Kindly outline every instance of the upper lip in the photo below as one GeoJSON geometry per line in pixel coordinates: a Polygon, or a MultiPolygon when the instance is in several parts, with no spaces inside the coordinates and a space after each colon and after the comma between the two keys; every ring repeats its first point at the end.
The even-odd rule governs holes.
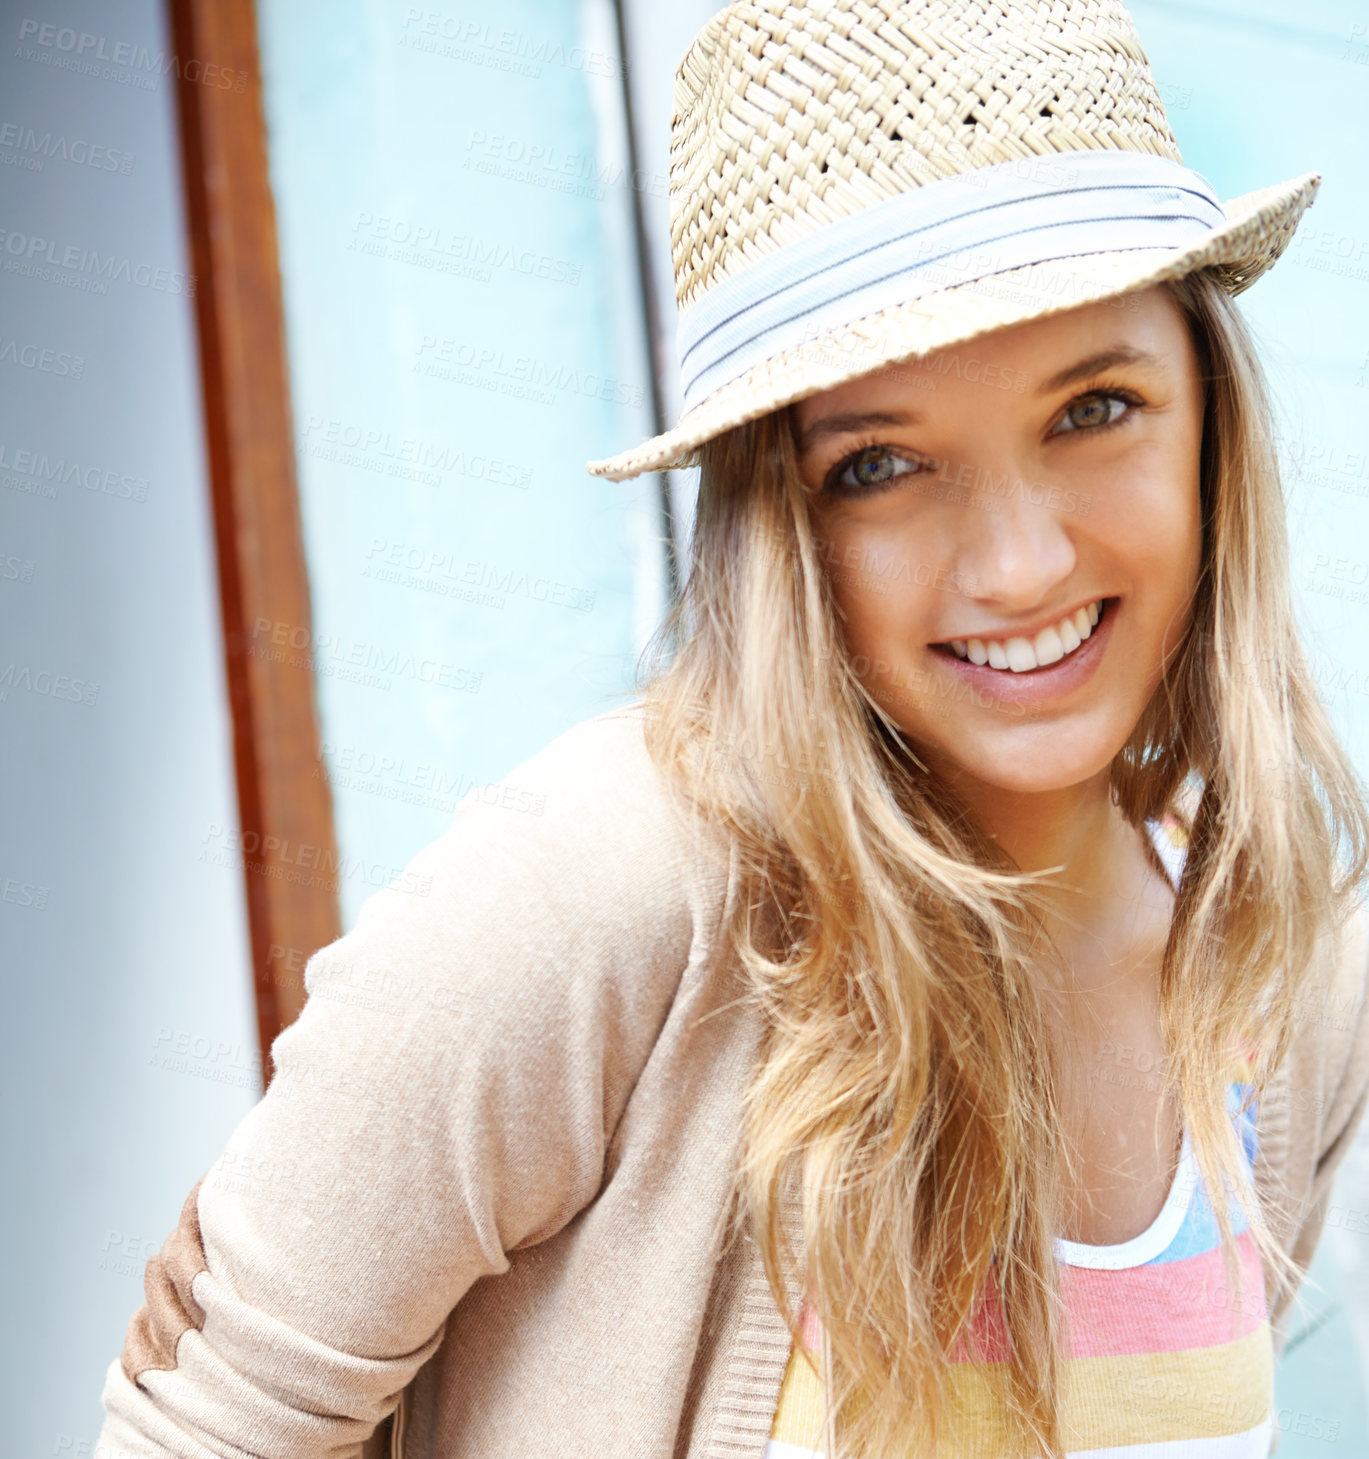
{"type": "Polygon", "coordinates": [[[1044,617],[1031,626],[1014,626],[1006,629],[978,630],[956,633],[938,643],[946,645],[958,640],[964,642],[974,638],[984,642],[992,640],[1005,643],[1012,638],[1023,638],[1031,640],[1044,629],[1055,627],[1067,617],[1071,617],[1081,608],[1085,609],[1094,602],[1102,603],[1108,601],[1104,595],[1097,595],[1079,602],[1073,607],[1056,612],[1051,616],[1044,617]]]}

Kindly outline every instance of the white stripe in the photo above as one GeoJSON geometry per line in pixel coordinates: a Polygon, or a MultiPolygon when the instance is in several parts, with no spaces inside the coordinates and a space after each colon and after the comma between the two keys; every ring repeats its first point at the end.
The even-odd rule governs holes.
{"type": "MultiPolygon", "coordinates": [[[[1085,1451],[1069,1450],[1066,1459],[1267,1459],[1272,1432],[1271,1419],[1267,1418],[1262,1424],[1241,1433],[1222,1436],[1116,1446],[1085,1451]]],[[[770,1438],[763,1452],[763,1459],[825,1459],[824,1452],[770,1438]]]]}
{"type": "Polygon", "coordinates": [[[772,1438],[768,1440],[764,1449],[762,1459],[826,1459],[822,1451],[808,1448],[772,1438]]]}
{"type": "Polygon", "coordinates": [[[1199,1438],[1118,1446],[1082,1451],[1069,1451],[1068,1459],[1267,1459],[1272,1433],[1272,1417],[1242,1433],[1218,1437],[1199,1438]]]}
{"type": "Polygon", "coordinates": [[[787,349],[902,302],[1028,264],[1104,251],[1187,247],[1226,221],[1219,200],[1207,178],[1166,158],[1138,152],[1104,149],[1052,155],[1051,163],[1067,165],[1073,178],[1061,186],[1059,165],[1047,177],[1012,161],[928,182],[866,208],[747,264],[741,271],[716,283],[681,313],[678,334],[686,411],[717,389],[787,349]]]}
{"type": "Polygon", "coordinates": [[[1158,819],[1146,822],[1145,827],[1156,851],[1167,871],[1171,882],[1177,893],[1181,876],[1186,859],[1186,850],[1182,847],[1174,844],[1158,819]]]}

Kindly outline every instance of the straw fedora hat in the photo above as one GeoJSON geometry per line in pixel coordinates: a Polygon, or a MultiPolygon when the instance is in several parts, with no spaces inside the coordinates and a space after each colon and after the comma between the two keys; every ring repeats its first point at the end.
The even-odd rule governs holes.
{"type": "Polygon", "coordinates": [[[1184,166],[1132,20],[1120,0],[739,0],[716,15],[697,35],[676,76],[669,179],[684,411],[673,429],[587,469],[615,480],[690,463],[697,446],[742,423],[861,375],[1002,328],[1214,266],[1232,295],[1248,287],[1278,259],[1321,182],[1315,172],[1221,203],[1206,178],[1184,166]]]}

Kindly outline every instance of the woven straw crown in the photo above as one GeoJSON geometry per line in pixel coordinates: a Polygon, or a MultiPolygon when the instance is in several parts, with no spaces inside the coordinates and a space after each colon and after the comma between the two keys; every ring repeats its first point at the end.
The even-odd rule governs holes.
{"type": "MultiPolygon", "coordinates": [[[[1150,170],[1207,181],[1184,169],[1131,16],[1116,0],[745,0],[718,13],[697,36],[676,74],[671,155],[672,252],[682,324],[707,301],[742,287],[748,272],[784,274],[785,260],[822,245],[823,233],[842,240],[869,210],[931,202],[920,190],[949,178],[980,187],[986,216],[1004,183],[1049,197],[1076,186],[1080,161],[1109,167],[1120,152],[1163,161],[1150,170]]],[[[843,346],[822,330],[691,401],[676,429],[590,470],[618,478],[689,461],[694,448],[722,431],[833,384],[983,332],[1212,265],[1233,294],[1253,283],[1282,253],[1320,178],[1309,175],[1224,205],[1212,198],[1182,247],[1159,246],[1145,235],[1023,265],[986,263],[863,319],[845,321],[843,346]]]]}
{"type": "Polygon", "coordinates": [[[832,220],[934,179],[988,165],[1104,146],[1146,151],[1181,160],[1130,16],[1113,0],[1042,6],[971,0],[914,5],[860,0],[842,5],[734,5],[711,20],[688,52],[677,77],[671,178],[673,251],[680,304],[758,251],[773,249],[832,220]]]}

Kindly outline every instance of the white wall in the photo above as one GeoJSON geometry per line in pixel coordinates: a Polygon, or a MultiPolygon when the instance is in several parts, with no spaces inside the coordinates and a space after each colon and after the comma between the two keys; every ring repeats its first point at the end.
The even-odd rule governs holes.
{"type": "Polygon", "coordinates": [[[155,0],[63,0],[62,6],[0,5],[0,428],[0,958],[5,992],[0,1031],[0,1105],[5,1123],[3,1281],[6,1455],[87,1454],[101,1426],[100,1387],[141,1297],[142,1267],[176,1222],[183,1199],[257,1095],[254,1019],[239,873],[198,859],[211,827],[236,824],[230,752],[182,216],[170,80],[147,64],[169,47],[155,0]],[[110,58],[144,48],[143,65],[91,60],[98,42],[110,58]]]}

